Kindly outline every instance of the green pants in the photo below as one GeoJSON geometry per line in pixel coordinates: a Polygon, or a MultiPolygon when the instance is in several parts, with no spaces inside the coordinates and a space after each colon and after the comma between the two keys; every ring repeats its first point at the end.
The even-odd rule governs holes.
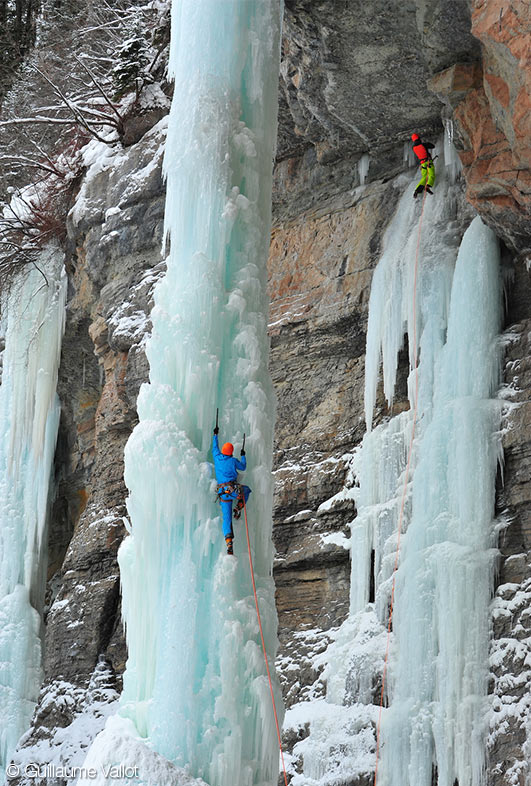
{"type": "Polygon", "coordinates": [[[421,178],[418,184],[417,188],[423,187],[427,184],[430,187],[434,185],[435,179],[435,170],[433,161],[427,161],[421,164],[421,178]]]}

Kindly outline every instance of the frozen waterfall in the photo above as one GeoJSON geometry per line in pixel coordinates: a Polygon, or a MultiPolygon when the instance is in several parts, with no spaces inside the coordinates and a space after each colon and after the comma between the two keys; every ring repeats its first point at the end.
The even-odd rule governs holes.
{"type": "Polygon", "coordinates": [[[28,267],[18,275],[2,302],[2,329],[5,341],[0,392],[0,583],[0,777],[3,783],[6,766],[11,759],[20,736],[28,728],[41,683],[41,623],[46,575],[46,529],[49,499],[49,488],[59,422],[60,407],[56,391],[65,313],[66,283],[62,252],[50,249],[41,253],[38,267],[28,267]]]}
{"type": "Polygon", "coordinates": [[[480,786],[483,775],[489,632],[489,605],[492,589],[495,546],[493,519],[496,469],[499,452],[495,435],[500,423],[499,402],[493,400],[498,385],[499,361],[496,342],[501,322],[500,276],[497,240],[477,217],[464,235],[452,280],[446,335],[440,322],[430,329],[427,323],[420,341],[420,379],[428,364],[419,415],[421,431],[416,447],[416,466],[412,484],[411,515],[403,543],[396,581],[396,606],[393,622],[394,637],[389,684],[390,708],[384,717],[381,780],[382,784],[432,786],[432,769],[437,772],[439,786],[480,786]]]}
{"type": "Polygon", "coordinates": [[[439,176],[434,197],[427,196],[423,220],[416,296],[414,300],[414,270],[421,211],[420,200],[412,200],[414,182],[405,191],[385,235],[383,254],[374,273],[369,307],[365,391],[367,434],[352,460],[350,489],[345,492],[356,500],[357,516],[352,523],[352,560],[350,614],[327,652],[327,697],[313,714],[310,737],[294,748],[303,757],[304,775],[293,778],[293,786],[323,786],[375,771],[375,740],[371,725],[378,722],[381,679],[387,639],[387,622],[397,547],[397,526],[404,488],[406,492],[386,686],[387,709],[382,712],[378,786],[431,786],[434,772],[439,786],[480,786],[483,782],[490,601],[496,551],[493,517],[500,411],[495,397],[500,366],[497,339],[501,323],[501,288],[498,245],[494,234],[476,217],[457,247],[452,194],[454,174],[450,165],[448,175],[439,176]],[[397,377],[398,355],[407,334],[410,360],[418,356],[418,413],[409,477],[405,478],[416,388],[415,371],[408,377],[409,410],[388,418],[371,428],[382,364],[384,394],[391,405],[397,377]]]}
{"type": "MultiPolygon", "coordinates": [[[[235,558],[226,556],[212,470],[210,447],[217,406],[220,411],[220,437],[240,447],[245,432],[248,464],[245,481],[253,490],[248,507],[256,580],[271,668],[276,650],[276,616],[272,570],[272,446],[275,402],[268,370],[266,267],[269,243],[272,165],[275,144],[281,10],[279,0],[184,0],[172,4],[171,72],[176,82],[165,159],[167,181],[166,232],[172,244],[165,277],[156,288],[152,335],[148,347],[150,382],[142,387],[138,401],[139,423],[127,444],[125,459],[131,532],[119,551],[124,617],[129,654],[119,717],[112,718],[87,755],[86,766],[119,763],[140,766],[137,783],[152,783],[153,766],[141,764],[157,753],[160,769],[156,786],[189,782],[178,767],[214,786],[273,786],[278,780],[279,758],[272,704],[260,642],[243,523],[235,522],[235,558]]],[[[81,779],[79,783],[107,783],[100,774],[100,780],[81,779]]],[[[279,708],[281,691],[275,686],[279,708]]]]}

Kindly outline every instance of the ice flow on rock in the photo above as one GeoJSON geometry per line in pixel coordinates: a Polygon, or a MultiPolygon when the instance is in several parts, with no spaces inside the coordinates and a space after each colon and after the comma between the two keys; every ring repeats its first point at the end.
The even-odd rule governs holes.
{"type": "MultiPolygon", "coordinates": [[[[440,786],[481,786],[483,775],[489,629],[489,609],[495,550],[493,519],[499,419],[498,402],[494,400],[498,382],[499,360],[497,341],[501,320],[501,292],[498,245],[493,233],[476,217],[466,232],[458,249],[452,217],[452,170],[447,177],[440,166],[434,195],[427,197],[424,210],[416,291],[414,271],[421,212],[419,200],[412,200],[413,182],[405,191],[385,235],[383,253],[373,277],[369,309],[366,364],[365,403],[368,431],[353,460],[352,476],[357,483],[347,493],[356,499],[357,515],[352,524],[352,560],[350,613],[329,649],[324,676],[327,681],[327,700],[311,713],[310,736],[294,747],[303,760],[303,774],[292,779],[293,786],[327,786],[375,772],[375,738],[382,671],[386,648],[386,631],[397,545],[397,530],[411,435],[416,384],[414,370],[408,378],[409,409],[372,427],[378,381],[382,372],[387,402],[392,403],[397,374],[398,355],[407,334],[410,363],[418,356],[418,406],[416,430],[407,485],[386,686],[387,707],[382,712],[378,786],[431,786],[434,771],[440,786]],[[373,570],[374,598],[369,595],[373,570]]],[[[304,713],[303,706],[290,711],[296,717],[304,713]]]]}
{"type": "Polygon", "coordinates": [[[40,270],[35,267],[25,267],[2,298],[2,327],[5,343],[0,391],[0,776],[2,782],[20,736],[28,728],[42,680],[41,657],[41,624],[46,576],[46,530],[51,476],[60,416],[60,406],[56,391],[65,315],[66,285],[62,253],[51,248],[42,252],[38,261],[40,270]]]}

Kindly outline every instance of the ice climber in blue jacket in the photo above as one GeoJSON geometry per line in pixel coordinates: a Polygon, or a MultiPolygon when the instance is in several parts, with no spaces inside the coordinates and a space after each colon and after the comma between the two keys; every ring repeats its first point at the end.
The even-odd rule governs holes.
{"type": "Polygon", "coordinates": [[[232,527],[233,501],[236,500],[236,505],[234,511],[234,518],[240,518],[241,512],[251,492],[249,487],[238,483],[238,471],[244,471],[246,467],[245,451],[242,447],[240,461],[233,456],[234,446],[230,443],[225,443],[220,450],[218,440],[218,426],[214,430],[212,449],[214,461],[216,478],[218,483],[217,490],[218,498],[221,503],[223,530],[227,547],[227,554],[233,555],[233,540],[234,536],[232,527]]]}

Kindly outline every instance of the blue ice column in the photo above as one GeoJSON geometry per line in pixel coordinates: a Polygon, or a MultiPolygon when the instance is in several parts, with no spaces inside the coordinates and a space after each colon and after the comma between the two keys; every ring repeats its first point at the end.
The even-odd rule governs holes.
{"type": "MultiPolygon", "coordinates": [[[[220,411],[220,438],[240,444],[245,431],[248,468],[244,480],[253,490],[248,509],[260,606],[272,673],[276,644],[276,616],[271,568],[272,440],[274,420],[274,398],[268,370],[266,267],[269,243],[272,163],[275,143],[279,56],[280,4],[277,0],[183,0],[173,3],[170,69],[175,82],[165,159],[167,183],[166,234],[171,244],[166,276],[157,287],[152,315],[153,333],[147,348],[151,381],[142,387],[138,401],[139,422],[127,445],[125,459],[131,532],[119,553],[123,592],[123,610],[129,651],[121,710],[153,750],[214,786],[275,784],[278,776],[278,750],[274,720],[256,618],[243,525],[235,521],[235,558],[226,557],[209,451],[217,406],[220,411]]],[[[276,683],[277,704],[282,705],[276,683]]]]}
{"type": "Polygon", "coordinates": [[[5,343],[0,391],[0,781],[4,779],[5,769],[13,754],[19,738],[29,725],[41,682],[41,620],[46,572],[46,529],[51,473],[59,423],[60,407],[56,391],[65,313],[66,285],[62,252],[50,249],[42,253],[39,263],[42,273],[35,267],[27,268],[16,278],[8,294],[4,294],[2,305],[2,326],[5,343]]]}

